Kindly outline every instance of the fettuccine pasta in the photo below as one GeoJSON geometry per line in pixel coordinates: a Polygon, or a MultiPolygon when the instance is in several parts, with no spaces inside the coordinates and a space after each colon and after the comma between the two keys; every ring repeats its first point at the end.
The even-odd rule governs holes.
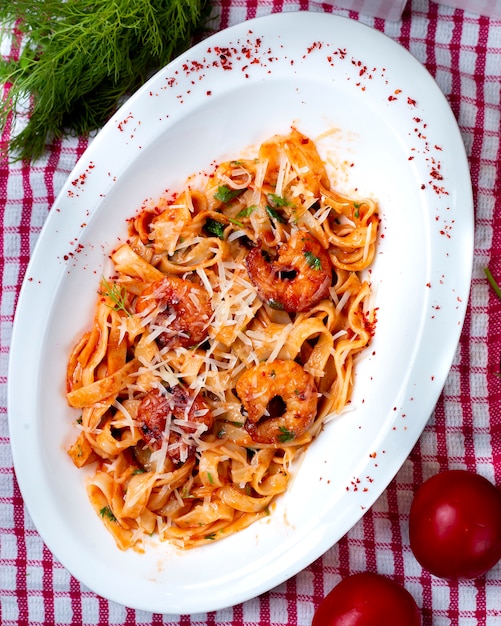
{"type": "Polygon", "coordinates": [[[94,463],[95,471],[87,486],[90,501],[121,549],[143,549],[145,536],[155,535],[186,549],[226,537],[270,513],[273,501],[287,489],[293,460],[318,435],[327,417],[341,412],[348,405],[353,385],[355,357],[370,343],[376,324],[369,283],[360,274],[374,259],[379,221],[376,204],[371,198],[351,199],[334,191],[314,142],[293,128],[288,136],[274,136],[259,147],[256,157],[222,163],[196,187],[190,179],[178,195],[143,208],[129,222],[129,238],[112,252],[113,273],[100,284],[94,323],[77,343],[69,359],[67,374],[67,402],[79,412],[79,434],[68,452],[78,468],[94,463]]]}

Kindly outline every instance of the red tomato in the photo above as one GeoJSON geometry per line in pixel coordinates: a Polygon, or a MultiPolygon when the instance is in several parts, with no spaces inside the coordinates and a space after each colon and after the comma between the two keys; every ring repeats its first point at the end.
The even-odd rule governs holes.
{"type": "Polygon", "coordinates": [[[409,524],[410,546],[418,562],[433,575],[446,579],[475,578],[491,569],[501,559],[501,492],[485,478],[477,474],[462,470],[448,470],[434,476],[423,483],[416,492],[410,511],[409,524]]]}
{"type": "Polygon", "coordinates": [[[319,606],[313,618],[312,626],[421,626],[420,612],[411,594],[404,588],[388,578],[374,573],[364,572],[347,577],[331,590],[319,606]]]}

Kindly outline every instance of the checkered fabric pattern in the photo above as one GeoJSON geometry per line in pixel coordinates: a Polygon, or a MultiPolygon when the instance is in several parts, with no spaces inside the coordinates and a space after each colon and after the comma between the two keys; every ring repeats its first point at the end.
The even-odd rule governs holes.
{"type": "MultiPolygon", "coordinates": [[[[96,596],[72,577],[53,557],[38,534],[26,510],[15,477],[9,443],[6,397],[9,345],[16,302],[29,257],[53,201],[88,142],[76,139],[53,144],[45,157],[33,165],[14,164],[0,166],[0,253],[1,259],[0,356],[0,623],[6,626],[20,624],[165,625],[308,626],[320,601],[340,579],[350,574],[367,570],[391,576],[411,592],[423,613],[423,626],[501,626],[501,563],[480,580],[451,583],[433,577],[421,569],[409,550],[408,513],[415,488],[426,478],[445,468],[466,468],[477,471],[499,485],[501,481],[501,381],[499,374],[501,350],[501,303],[484,278],[484,267],[489,266],[494,276],[501,280],[501,181],[500,148],[501,22],[423,0],[410,1],[400,22],[390,22],[313,1],[271,0],[215,0],[216,26],[221,29],[254,17],[280,11],[303,10],[331,12],[349,16],[374,27],[404,45],[431,73],[446,96],[459,123],[471,167],[476,215],[475,253],[471,298],[458,350],[438,404],[417,445],[384,493],[358,524],[329,551],[299,574],[258,598],[218,612],[186,616],[160,615],[130,609],[96,596]]],[[[3,46],[3,55],[16,54],[3,46]]]]}

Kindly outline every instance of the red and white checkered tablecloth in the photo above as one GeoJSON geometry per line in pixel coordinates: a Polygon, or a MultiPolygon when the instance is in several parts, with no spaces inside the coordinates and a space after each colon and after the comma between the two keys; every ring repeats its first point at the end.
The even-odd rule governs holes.
{"type": "Polygon", "coordinates": [[[268,625],[308,626],[321,599],[344,576],[366,570],[388,575],[411,591],[423,613],[423,626],[501,626],[501,563],[479,580],[452,583],[432,577],[417,564],[409,548],[408,513],[414,490],[424,479],[447,467],[473,469],[501,486],[501,380],[499,376],[501,351],[501,302],[487,284],[483,270],[488,264],[494,276],[501,280],[501,100],[501,22],[423,0],[409,1],[400,22],[385,21],[309,0],[213,0],[218,15],[215,26],[221,29],[256,16],[282,11],[303,10],[333,12],[354,18],[382,31],[405,47],[430,71],[447,98],[458,121],[467,150],[472,176],[476,217],[475,252],[471,298],[459,347],[440,399],[421,438],[393,481],[362,520],[322,557],[290,580],[257,598],[225,610],[188,616],[159,615],[130,609],[96,596],[71,576],[51,554],[39,536],[24,505],[14,474],[7,421],[7,362],[16,301],[31,252],[54,199],[88,142],[76,139],[53,144],[45,157],[33,164],[0,165],[0,253],[1,257],[0,354],[0,621],[3,626],[19,624],[146,625],[155,624],[263,626],[268,625]]]}

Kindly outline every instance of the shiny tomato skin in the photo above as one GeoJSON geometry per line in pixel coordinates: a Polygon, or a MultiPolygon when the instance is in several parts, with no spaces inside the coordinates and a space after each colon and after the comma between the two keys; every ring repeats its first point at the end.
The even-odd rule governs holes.
{"type": "Polygon", "coordinates": [[[329,592],[317,609],[313,617],[312,626],[421,626],[420,612],[413,597],[406,589],[390,579],[378,574],[367,572],[363,572],[345,578],[329,592]]]}
{"type": "Polygon", "coordinates": [[[501,559],[501,492],[487,479],[475,473],[464,470],[448,470],[435,475],[423,483],[416,492],[412,502],[409,517],[409,533],[410,545],[415,557],[422,567],[437,577],[453,580],[477,578],[491,569],[501,559]]]}

